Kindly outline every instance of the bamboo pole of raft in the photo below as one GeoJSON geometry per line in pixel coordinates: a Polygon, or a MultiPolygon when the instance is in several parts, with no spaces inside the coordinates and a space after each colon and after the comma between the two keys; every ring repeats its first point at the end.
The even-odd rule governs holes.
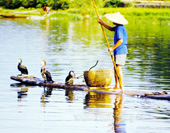
{"type": "MultiPolygon", "coordinates": [[[[110,50],[109,52],[114,66],[116,79],[117,78],[120,86],[121,84],[122,86],[122,82],[121,82],[119,77],[120,77],[119,73],[117,73],[117,69],[116,64],[114,59],[113,54],[110,50]]],[[[101,27],[106,41],[108,48],[110,48],[110,45],[106,34],[104,28],[102,24],[101,23],[101,27]]],[[[94,0],[92,0],[96,13],[98,17],[98,19],[100,19],[99,12],[98,11],[94,0]]],[[[122,94],[123,93],[123,89],[121,85],[122,94]]]]}
{"type": "MultiPolygon", "coordinates": [[[[48,82],[44,83],[44,80],[41,79],[33,76],[11,76],[10,78],[13,80],[18,81],[23,84],[37,86],[50,87],[54,88],[58,88],[76,90],[91,92],[95,92],[105,94],[112,94],[117,95],[121,94],[121,92],[115,91],[110,91],[111,87],[88,87],[87,85],[83,84],[66,85],[65,83],[54,83],[48,82]]],[[[148,98],[162,100],[170,100],[170,93],[169,95],[166,91],[160,92],[147,92],[141,91],[127,90],[123,93],[126,95],[134,97],[144,98],[148,98]]],[[[11,86],[18,87],[18,85],[16,84],[11,84],[11,86]]]]}

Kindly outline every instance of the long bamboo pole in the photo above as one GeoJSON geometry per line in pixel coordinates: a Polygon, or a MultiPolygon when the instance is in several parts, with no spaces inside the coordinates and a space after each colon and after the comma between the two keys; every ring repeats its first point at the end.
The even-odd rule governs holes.
{"type": "MultiPolygon", "coordinates": [[[[116,79],[117,78],[120,86],[121,85],[122,85],[122,82],[119,77],[120,77],[119,72],[118,74],[116,64],[114,59],[113,54],[110,50],[109,52],[114,66],[116,79]]],[[[108,48],[110,48],[110,45],[106,34],[104,28],[102,24],[101,23],[101,27],[106,41],[108,48]]],[[[100,19],[99,12],[98,11],[94,0],[92,0],[96,13],[98,17],[98,19],[100,19]]],[[[122,86],[119,87],[121,87],[122,93],[123,91],[123,90],[122,86]]]]}

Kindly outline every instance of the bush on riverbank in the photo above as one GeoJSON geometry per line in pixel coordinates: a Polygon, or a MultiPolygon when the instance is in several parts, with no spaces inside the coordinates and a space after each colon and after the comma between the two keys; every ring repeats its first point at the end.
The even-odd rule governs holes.
{"type": "MultiPolygon", "coordinates": [[[[0,0],[0,6],[2,6],[8,9],[15,9],[21,7],[28,8],[32,7],[33,8],[39,8],[43,6],[44,5],[52,7],[52,9],[56,10],[61,9],[76,8],[86,8],[90,6],[91,6],[92,3],[91,0],[59,0],[0,0]]],[[[100,7],[123,7],[127,5],[125,2],[121,2],[121,0],[95,0],[97,6],[100,7]]]]}

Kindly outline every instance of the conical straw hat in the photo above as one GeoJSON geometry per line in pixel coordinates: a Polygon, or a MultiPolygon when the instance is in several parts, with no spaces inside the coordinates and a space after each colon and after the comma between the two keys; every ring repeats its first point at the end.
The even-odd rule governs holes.
{"type": "Polygon", "coordinates": [[[128,22],[124,17],[124,16],[119,13],[121,12],[115,12],[117,13],[113,13],[105,14],[104,16],[111,21],[118,24],[125,24],[123,25],[128,24],[128,22]]]}

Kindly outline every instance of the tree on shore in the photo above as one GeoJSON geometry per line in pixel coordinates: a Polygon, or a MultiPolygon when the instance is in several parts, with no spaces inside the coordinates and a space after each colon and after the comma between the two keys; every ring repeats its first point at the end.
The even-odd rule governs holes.
{"type": "MultiPolygon", "coordinates": [[[[39,8],[43,6],[49,6],[53,9],[56,10],[61,9],[76,8],[86,8],[92,5],[91,0],[0,0],[0,6],[10,9],[15,9],[20,7],[29,8],[39,8]]],[[[115,7],[119,6],[122,2],[119,1],[121,0],[95,0],[96,3],[98,7],[115,7]]]]}

